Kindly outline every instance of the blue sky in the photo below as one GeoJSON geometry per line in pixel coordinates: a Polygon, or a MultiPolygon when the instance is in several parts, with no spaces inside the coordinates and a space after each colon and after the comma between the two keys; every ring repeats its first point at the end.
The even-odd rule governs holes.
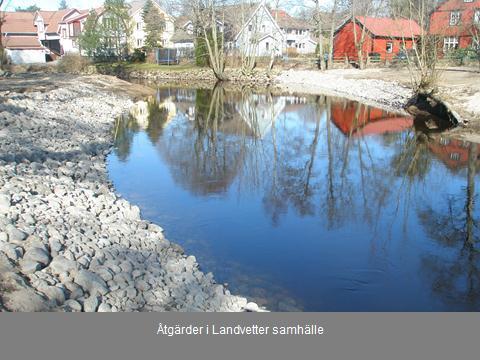
{"type": "MultiPolygon", "coordinates": [[[[4,5],[1,10],[12,11],[17,7],[23,7],[31,5],[36,5],[44,10],[54,10],[58,9],[58,5],[61,0],[4,0],[4,5]]],[[[68,7],[86,9],[103,5],[103,0],[67,0],[68,7]]]]}

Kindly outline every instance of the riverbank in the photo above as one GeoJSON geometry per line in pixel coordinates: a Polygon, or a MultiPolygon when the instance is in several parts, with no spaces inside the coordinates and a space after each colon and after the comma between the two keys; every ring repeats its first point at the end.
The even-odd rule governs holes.
{"type": "MultiPolygon", "coordinates": [[[[410,74],[407,68],[369,68],[364,70],[352,69],[335,69],[322,72],[315,70],[287,70],[275,69],[272,73],[258,68],[251,76],[244,76],[239,69],[227,69],[226,74],[232,84],[238,86],[263,87],[270,87],[282,92],[309,94],[315,95],[320,94],[344,97],[395,112],[405,113],[405,107],[408,101],[413,95],[410,80],[410,74]]],[[[448,106],[459,118],[461,126],[447,132],[453,136],[475,142],[480,142],[480,71],[472,68],[457,68],[452,67],[439,70],[438,89],[437,98],[445,102],[448,106]]],[[[101,73],[118,76],[123,79],[166,83],[174,81],[178,84],[193,85],[198,83],[213,86],[216,81],[214,74],[210,69],[191,67],[181,67],[177,69],[173,66],[167,69],[163,67],[144,68],[136,66],[126,67],[116,67],[109,66],[105,68],[97,68],[101,73]]]]}
{"type": "Polygon", "coordinates": [[[121,80],[103,76],[79,76],[41,73],[15,76],[0,80],[0,311],[256,311],[258,307],[244,298],[232,295],[223,285],[216,284],[212,274],[203,274],[194,256],[186,256],[181,248],[164,237],[162,228],[141,219],[139,208],[132,205],[115,193],[107,175],[105,160],[112,147],[114,119],[132,106],[131,95],[143,95],[142,90],[121,80]]]}

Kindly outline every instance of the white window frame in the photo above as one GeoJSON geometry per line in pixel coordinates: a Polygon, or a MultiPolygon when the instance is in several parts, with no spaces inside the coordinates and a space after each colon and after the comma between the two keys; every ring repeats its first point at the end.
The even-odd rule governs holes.
{"type": "Polygon", "coordinates": [[[480,23],[480,9],[475,9],[473,18],[473,22],[476,23],[480,23]]]}
{"type": "Polygon", "coordinates": [[[459,44],[459,38],[454,36],[449,36],[451,37],[445,37],[444,39],[444,43],[443,47],[444,51],[448,51],[449,50],[458,48],[459,44]]]}
{"type": "Polygon", "coordinates": [[[449,25],[452,26],[456,26],[460,24],[461,17],[461,13],[459,10],[455,10],[450,12],[450,16],[449,25]]]}
{"type": "Polygon", "coordinates": [[[386,53],[393,53],[393,42],[387,42],[386,45],[386,53]]]}

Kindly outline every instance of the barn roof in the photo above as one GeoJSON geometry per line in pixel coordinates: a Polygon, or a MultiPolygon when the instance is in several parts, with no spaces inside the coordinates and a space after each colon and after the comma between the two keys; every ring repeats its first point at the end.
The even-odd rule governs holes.
{"type": "Polygon", "coordinates": [[[355,19],[360,23],[371,33],[376,36],[383,37],[394,37],[398,38],[407,37],[413,37],[421,35],[422,31],[421,27],[417,23],[416,21],[409,19],[376,18],[372,17],[364,17],[360,16],[355,19]]]}

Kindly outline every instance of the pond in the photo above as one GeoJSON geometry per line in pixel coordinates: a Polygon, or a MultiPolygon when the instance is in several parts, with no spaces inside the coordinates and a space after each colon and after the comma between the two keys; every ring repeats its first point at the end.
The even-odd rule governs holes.
{"type": "Polygon", "coordinates": [[[143,217],[162,226],[169,240],[179,243],[188,254],[195,255],[205,272],[212,272],[218,282],[227,284],[232,293],[241,294],[273,311],[480,311],[479,210],[476,206],[480,145],[436,135],[427,135],[417,130],[412,118],[337,97],[277,95],[267,91],[229,90],[218,86],[212,89],[158,88],[155,96],[138,102],[131,112],[117,121],[115,128],[116,147],[108,159],[109,175],[118,193],[140,207],[143,217]]]}

